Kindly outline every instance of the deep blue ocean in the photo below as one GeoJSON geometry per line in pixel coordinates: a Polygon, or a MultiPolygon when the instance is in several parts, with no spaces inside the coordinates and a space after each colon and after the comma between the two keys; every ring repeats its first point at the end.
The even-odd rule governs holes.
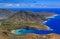
{"type": "Polygon", "coordinates": [[[60,8],[9,8],[7,9],[16,11],[23,10],[28,11],[39,12],[44,11],[53,12],[59,14],[60,14],[60,8]]]}

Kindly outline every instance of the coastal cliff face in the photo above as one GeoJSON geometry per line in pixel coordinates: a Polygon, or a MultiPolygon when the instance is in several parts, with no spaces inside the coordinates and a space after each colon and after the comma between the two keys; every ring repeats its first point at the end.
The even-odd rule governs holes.
{"type": "Polygon", "coordinates": [[[56,34],[48,34],[48,35],[38,35],[38,34],[31,34],[31,33],[25,35],[15,35],[11,33],[12,30],[16,30],[16,29],[38,29],[38,30],[48,30],[49,28],[43,24],[43,21],[47,20],[47,18],[46,17],[49,17],[55,15],[55,13],[52,13],[52,12],[45,12],[44,10],[43,12],[39,12],[37,13],[37,12],[32,12],[32,11],[22,11],[23,10],[16,12],[8,10],[7,11],[5,9],[0,9],[0,18],[2,16],[3,20],[0,20],[0,22],[2,22],[0,26],[0,39],[60,39],[59,37],[60,35],[56,35],[56,34]],[[8,18],[6,18],[7,16],[8,18]],[[4,11],[4,12],[3,11],[4,11]],[[5,18],[6,18],[6,19],[5,18]]]}

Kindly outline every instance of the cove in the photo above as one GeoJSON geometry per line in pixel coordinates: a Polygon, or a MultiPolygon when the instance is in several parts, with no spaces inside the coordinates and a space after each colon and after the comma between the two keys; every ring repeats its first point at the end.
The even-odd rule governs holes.
{"type": "Polygon", "coordinates": [[[22,34],[34,33],[35,34],[48,34],[53,33],[60,34],[60,15],[58,14],[56,15],[55,15],[52,17],[51,17],[47,20],[43,22],[46,26],[50,27],[50,30],[36,30],[30,29],[32,30],[28,29],[30,30],[26,29],[22,29],[14,30],[13,31],[12,33],[17,35],[22,34]]]}
{"type": "Polygon", "coordinates": [[[36,34],[48,34],[52,33],[52,30],[31,30],[23,29],[19,29],[17,30],[13,30],[13,32],[12,33],[16,35],[22,35],[31,33],[36,34]]]}

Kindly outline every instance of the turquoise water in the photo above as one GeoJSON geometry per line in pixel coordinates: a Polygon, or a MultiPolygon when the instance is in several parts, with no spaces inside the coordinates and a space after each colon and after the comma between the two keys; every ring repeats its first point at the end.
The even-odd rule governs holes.
{"type": "Polygon", "coordinates": [[[23,35],[31,33],[38,34],[49,34],[53,32],[50,30],[33,30],[21,29],[17,29],[19,30],[15,30],[13,33],[13,34],[18,35],[23,35]]]}
{"type": "Polygon", "coordinates": [[[13,34],[20,35],[18,34],[22,35],[27,34],[32,32],[33,30],[21,29],[17,29],[19,30],[14,30],[13,34]]]}

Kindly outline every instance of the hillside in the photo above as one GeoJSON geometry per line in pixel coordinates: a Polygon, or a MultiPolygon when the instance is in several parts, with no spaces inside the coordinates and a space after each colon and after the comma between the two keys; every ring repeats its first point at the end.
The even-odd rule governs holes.
{"type": "Polygon", "coordinates": [[[44,25],[43,24],[42,22],[48,19],[45,18],[53,15],[56,13],[46,12],[41,12],[37,13],[29,11],[19,11],[17,12],[11,16],[7,19],[2,21],[2,24],[0,26],[0,39],[53,39],[57,39],[58,35],[54,34],[43,35],[33,34],[19,35],[15,35],[11,33],[12,30],[19,29],[35,29],[42,30],[40,29],[46,30],[50,29],[44,25]],[[1,37],[2,37],[3,38],[1,38],[1,37]],[[57,38],[55,38],[55,37],[56,37],[57,38]]]}
{"type": "MultiPolygon", "coordinates": [[[[18,29],[23,28],[28,26],[31,27],[36,27],[38,29],[44,29],[45,28],[46,29],[44,25],[43,26],[42,22],[48,19],[45,18],[48,16],[46,12],[45,14],[43,13],[36,13],[28,11],[20,11],[16,13],[10,17],[8,17],[10,18],[4,21],[3,21],[2,25],[3,23],[3,27],[4,25],[6,29],[8,25],[9,30],[12,29],[18,29]]],[[[49,12],[49,16],[51,16],[51,14],[54,15],[53,13],[50,14],[49,12]]]]}
{"type": "Polygon", "coordinates": [[[14,14],[14,11],[13,11],[6,9],[0,9],[0,20],[3,19],[7,19],[8,18],[14,14]]]}

